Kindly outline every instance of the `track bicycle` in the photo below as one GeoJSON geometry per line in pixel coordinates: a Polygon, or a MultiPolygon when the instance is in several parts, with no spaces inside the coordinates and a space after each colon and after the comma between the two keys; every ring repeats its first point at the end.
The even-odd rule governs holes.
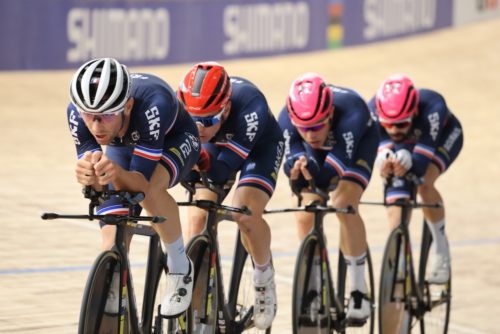
{"type": "Polygon", "coordinates": [[[293,208],[266,210],[265,213],[275,213],[304,211],[314,213],[314,227],[302,241],[297,255],[293,283],[292,316],[293,334],[300,334],[318,333],[327,334],[333,333],[334,329],[337,333],[350,333],[365,332],[370,334],[374,332],[375,306],[373,271],[370,253],[368,246],[365,269],[365,279],[368,298],[372,307],[370,316],[366,321],[356,322],[349,322],[345,319],[350,297],[349,281],[347,277],[347,268],[344,256],[340,250],[337,271],[337,289],[335,293],[330,262],[324,234],[323,219],[327,213],[337,213],[356,214],[355,209],[350,205],[346,208],[335,208],[319,203],[327,203],[329,196],[315,186],[314,180],[309,180],[309,190],[321,197],[322,201],[312,201],[309,205],[301,206],[303,197],[301,193],[302,189],[297,187],[291,182],[290,183],[293,192],[298,198],[298,207],[293,208]]]}
{"type": "Polygon", "coordinates": [[[234,221],[231,214],[236,213],[251,215],[251,211],[245,206],[237,208],[221,205],[224,198],[229,191],[222,185],[216,185],[208,181],[205,171],[200,173],[203,186],[217,194],[216,202],[205,200],[192,201],[196,191],[195,184],[200,182],[180,182],[189,192],[189,202],[178,202],[178,206],[194,206],[208,211],[205,228],[202,233],[191,238],[186,247],[186,252],[193,261],[194,271],[193,294],[191,304],[183,318],[170,320],[168,328],[168,334],[180,334],[182,329],[182,321],[187,329],[187,333],[205,334],[210,333],[235,334],[255,332],[270,333],[271,329],[260,331],[255,328],[253,318],[254,291],[253,284],[253,264],[240,239],[240,233],[238,229],[232,261],[231,273],[227,297],[225,296],[222,272],[222,266],[218,241],[218,223],[223,220],[234,221]]]}
{"type": "Polygon", "coordinates": [[[107,333],[116,334],[120,333],[131,334],[161,334],[163,321],[159,315],[161,299],[156,307],[155,299],[160,299],[158,289],[162,272],[167,273],[168,269],[165,255],[162,251],[160,239],[152,226],[137,223],[137,221],[150,221],[154,223],[163,223],[166,219],[160,216],[148,217],[139,217],[133,215],[134,206],[144,199],[144,193],[110,190],[106,184],[101,192],[96,191],[89,186],[82,190],[84,197],[90,200],[88,215],[74,215],[50,213],[43,213],[41,218],[47,220],[64,218],[73,219],[99,220],[108,225],[116,225],[115,243],[112,248],[99,254],[90,270],[82,300],[78,330],[78,334],[103,334],[107,333]],[[139,319],[128,253],[132,237],[137,234],[150,237],[143,302],[141,322],[139,319]],[[118,196],[123,206],[128,208],[128,214],[112,214],[100,215],[94,214],[94,209],[112,196],[118,196]]]}
{"type": "Polygon", "coordinates": [[[412,249],[408,227],[411,216],[411,211],[416,208],[426,207],[431,208],[442,208],[442,203],[423,204],[417,202],[416,197],[417,187],[423,182],[423,178],[416,177],[414,174],[408,173],[405,178],[411,183],[410,199],[400,199],[391,203],[386,202],[387,189],[391,186],[394,179],[391,177],[386,180],[384,189],[384,202],[362,202],[362,204],[376,204],[388,206],[392,205],[401,207],[401,217],[399,225],[390,233],[384,251],[380,280],[379,301],[379,330],[381,334],[396,334],[410,333],[417,323],[420,323],[420,333],[447,333],[451,302],[451,270],[449,281],[444,284],[430,284],[426,278],[426,274],[430,269],[429,253],[432,241],[432,235],[424,220],[418,272],[417,277],[414,267],[412,249]]]}

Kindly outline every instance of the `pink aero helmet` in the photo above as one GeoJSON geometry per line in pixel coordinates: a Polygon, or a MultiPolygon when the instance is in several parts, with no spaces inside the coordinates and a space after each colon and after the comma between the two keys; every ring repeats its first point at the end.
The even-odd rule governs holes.
{"type": "Polygon", "coordinates": [[[413,81],[408,76],[401,74],[394,74],[389,77],[382,83],[376,95],[376,107],[378,116],[383,120],[390,123],[397,123],[409,118],[415,113],[416,113],[419,100],[419,96],[418,91],[414,88],[413,81]]]}
{"type": "Polygon", "coordinates": [[[323,119],[331,109],[333,96],[331,89],[326,84],[324,79],[320,76],[314,73],[307,73],[298,77],[292,84],[286,100],[287,108],[289,116],[293,122],[301,124],[313,124],[323,119]]]}

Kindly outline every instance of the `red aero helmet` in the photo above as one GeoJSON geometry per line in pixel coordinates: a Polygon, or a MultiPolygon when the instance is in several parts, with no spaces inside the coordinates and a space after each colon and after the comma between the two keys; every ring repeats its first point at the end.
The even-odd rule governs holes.
{"type": "Polygon", "coordinates": [[[191,70],[186,73],[181,81],[179,89],[177,93],[179,99],[189,113],[200,114],[209,113],[222,110],[226,105],[232,93],[232,88],[229,76],[223,67],[219,64],[215,62],[205,62],[196,64],[191,70]]]}
{"type": "Polygon", "coordinates": [[[316,123],[321,120],[327,115],[331,108],[332,104],[333,95],[330,89],[326,84],[324,79],[320,75],[310,72],[302,75],[295,79],[291,86],[290,90],[287,97],[287,108],[289,116],[293,122],[301,124],[311,124],[316,123]]]}
{"type": "Polygon", "coordinates": [[[380,87],[376,95],[376,107],[378,116],[386,122],[397,123],[406,119],[416,113],[419,100],[419,96],[418,91],[414,88],[413,81],[408,76],[401,74],[394,74],[385,80],[380,87]]]}

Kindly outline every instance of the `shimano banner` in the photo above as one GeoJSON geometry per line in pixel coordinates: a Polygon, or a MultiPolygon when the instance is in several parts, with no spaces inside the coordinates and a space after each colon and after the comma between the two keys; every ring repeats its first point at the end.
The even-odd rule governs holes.
{"type": "Polygon", "coordinates": [[[350,0],[344,2],[344,14],[342,18],[344,25],[343,45],[350,45],[361,44],[395,38],[428,31],[449,26],[452,24],[452,16],[453,0],[350,0]]]}
{"type": "Polygon", "coordinates": [[[76,68],[86,61],[98,57],[113,57],[131,66],[153,65],[260,56],[325,49],[328,15],[325,10],[328,0],[273,0],[266,1],[240,0],[236,1],[222,0],[188,1],[62,1],[40,0],[3,0],[0,15],[0,44],[3,50],[0,54],[0,70],[76,68]]]}

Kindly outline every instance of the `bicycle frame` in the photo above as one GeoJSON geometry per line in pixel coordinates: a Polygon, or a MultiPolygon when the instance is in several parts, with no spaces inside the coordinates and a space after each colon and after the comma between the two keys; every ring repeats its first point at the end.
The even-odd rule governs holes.
{"type": "MultiPolygon", "coordinates": [[[[181,202],[177,204],[180,206],[196,206],[208,211],[205,228],[200,235],[204,236],[210,241],[210,276],[207,282],[205,304],[203,308],[206,310],[206,320],[211,310],[208,306],[212,297],[209,292],[210,281],[214,272],[217,280],[223,286],[222,269],[218,241],[218,223],[222,220],[234,221],[229,212],[234,212],[246,214],[252,214],[245,206],[240,209],[220,205],[225,195],[225,191],[220,187],[209,182],[204,172],[201,172],[203,183],[206,188],[211,190],[217,194],[217,198],[216,202],[204,200],[193,201],[193,196],[196,191],[193,184],[182,182],[180,183],[190,192],[188,203],[181,202]]],[[[233,262],[231,270],[231,275],[227,302],[223,288],[218,290],[216,295],[218,308],[217,313],[217,323],[218,329],[221,333],[232,334],[238,334],[253,324],[250,323],[253,313],[253,306],[241,321],[235,322],[236,315],[232,310],[236,310],[238,290],[239,286],[236,282],[236,278],[240,275],[244,267],[244,263],[248,254],[241,241],[240,232],[238,229],[233,256],[233,262]]]]}
{"type": "MultiPolygon", "coordinates": [[[[392,184],[392,178],[387,178],[384,189],[384,202],[361,202],[361,204],[372,204],[388,206],[397,206],[401,207],[401,215],[399,225],[394,229],[400,229],[406,242],[404,252],[406,266],[405,267],[405,297],[404,301],[411,317],[415,317],[417,321],[421,320],[425,313],[431,310],[431,298],[425,298],[423,293],[426,282],[422,281],[417,282],[413,262],[413,256],[411,250],[411,246],[410,235],[408,227],[411,216],[410,214],[413,209],[422,207],[437,208],[442,207],[442,203],[424,204],[416,202],[417,186],[423,182],[423,178],[419,178],[412,174],[408,174],[407,179],[411,182],[410,199],[397,200],[395,203],[386,203],[386,197],[388,189],[392,184]],[[409,296],[411,300],[406,300],[406,296],[409,296]],[[412,291],[409,295],[407,291],[412,291]]],[[[423,229],[421,254],[424,254],[424,250],[423,245],[431,240],[430,232],[425,222],[423,229]]],[[[393,297],[397,278],[394,274],[391,292],[391,301],[394,301],[393,297]]],[[[394,263],[399,263],[400,251],[401,244],[398,242],[397,256],[394,263]]],[[[420,261],[419,270],[426,263],[427,259],[421,256],[420,261]]]]}
{"type": "MultiPolygon", "coordinates": [[[[134,194],[122,191],[110,191],[107,186],[103,186],[103,192],[96,192],[88,186],[83,191],[85,197],[90,199],[89,215],[61,215],[53,213],[43,213],[41,218],[47,220],[63,218],[74,219],[100,220],[109,225],[116,225],[115,243],[109,252],[116,252],[120,265],[120,294],[118,309],[121,315],[118,319],[120,334],[126,326],[124,313],[126,305],[124,301],[128,293],[129,305],[129,312],[130,332],[136,334],[152,334],[151,326],[154,309],[153,303],[160,275],[162,270],[167,271],[166,259],[161,249],[160,238],[152,226],[140,224],[134,221],[151,221],[155,223],[161,223],[165,222],[165,217],[133,217],[133,207],[144,198],[142,193],[134,194]],[[138,313],[133,282],[130,270],[128,251],[132,238],[136,234],[150,237],[147,265],[141,324],[139,323],[138,313]],[[128,207],[129,215],[118,215],[114,214],[98,215],[93,214],[95,208],[101,204],[112,195],[119,195],[123,205],[128,207]]],[[[80,317],[80,323],[84,319],[86,310],[83,302],[80,317]]]]}
{"type": "MultiPolygon", "coordinates": [[[[321,261],[321,285],[323,290],[321,294],[321,298],[322,312],[330,312],[331,319],[333,320],[333,328],[337,333],[342,333],[346,327],[344,320],[345,316],[344,306],[344,302],[339,300],[336,296],[334,287],[331,275],[328,275],[329,281],[325,283],[325,271],[332,273],[329,259],[328,252],[324,238],[323,218],[325,213],[329,213],[334,212],[355,214],[356,212],[352,206],[345,209],[337,209],[330,207],[320,205],[318,201],[314,201],[310,204],[306,206],[301,206],[302,198],[301,189],[295,187],[290,180],[292,191],[298,197],[298,207],[287,209],[267,210],[263,213],[295,212],[302,211],[314,213],[314,223],[313,227],[304,240],[311,236],[315,236],[318,241],[321,261]],[[331,310],[323,310],[326,303],[325,298],[330,298],[331,306],[331,310]],[[326,297],[326,283],[329,287],[330,295],[326,297]]],[[[321,197],[324,204],[329,200],[329,196],[316,188],[314,180],[309,180],[311,190],[321,197]]],[[[339,267],[338,274],[339,278],[346,275],[339,263],[339,267]]]]}

